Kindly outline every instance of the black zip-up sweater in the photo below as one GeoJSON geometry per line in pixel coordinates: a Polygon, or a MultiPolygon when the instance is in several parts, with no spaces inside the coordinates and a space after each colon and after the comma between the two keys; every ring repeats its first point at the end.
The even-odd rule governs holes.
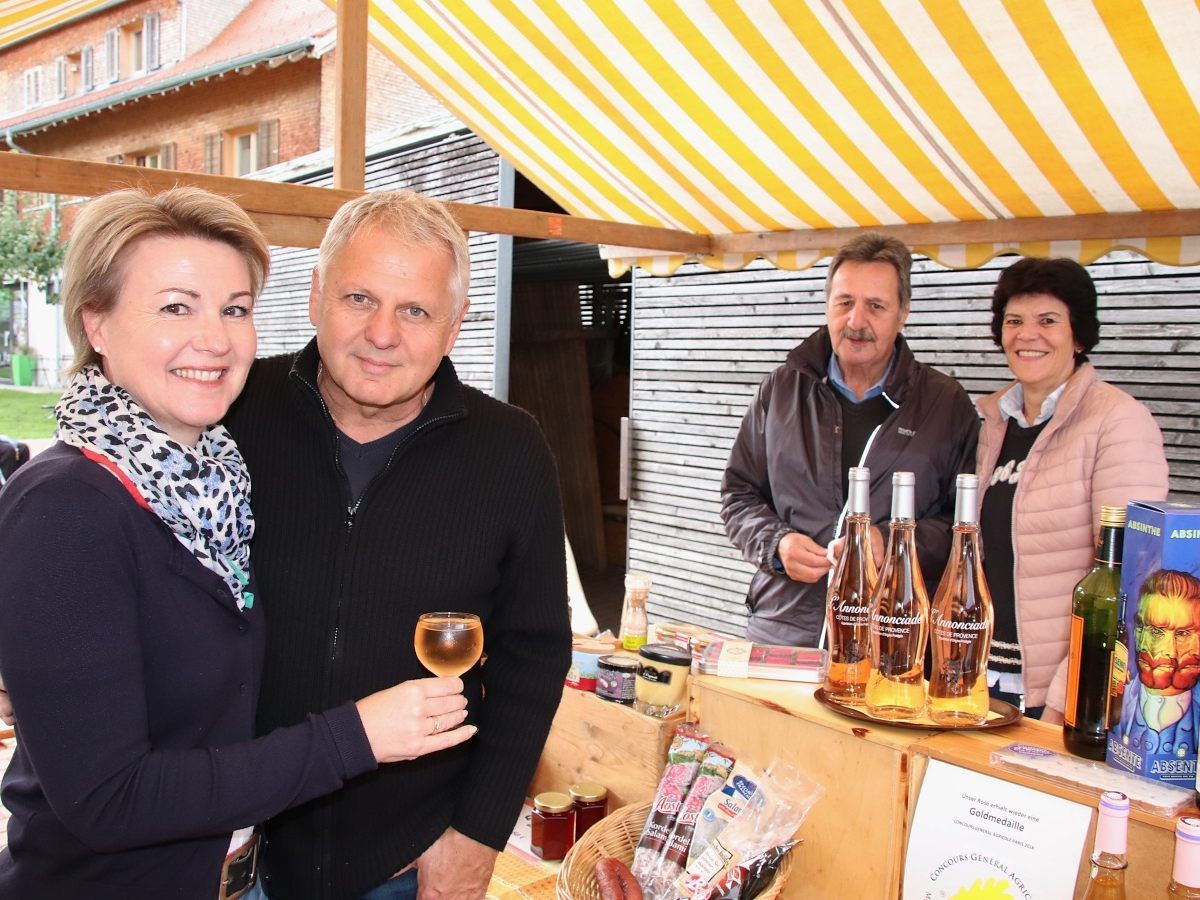
{"type": "Polygon", "coordinates": [[[266,885],[272,898],[356,898],[415,859],[449,826],[491,847],[502,848],[517,818],[560,697],[571,654],[561,504],[555,463],[532,417],[461,383],[447,358],[435,374],[435,390],[412,431],[354,505],[337,454],[336,430],[316,387],[316,341],[297,354],[258,361],[227,422],[250,468],[257,532],[251,552],[267,624],[267,651],[257,720],[260,732],[408,679],[428,676],[413,652],[414,623],[423,611],[456,610],[478,613],[484,622],[486,663],[465,675],[471,721],[480,732],[463,746],[367,773],[334,794],[294,809],[267,822],[266,885]]]}

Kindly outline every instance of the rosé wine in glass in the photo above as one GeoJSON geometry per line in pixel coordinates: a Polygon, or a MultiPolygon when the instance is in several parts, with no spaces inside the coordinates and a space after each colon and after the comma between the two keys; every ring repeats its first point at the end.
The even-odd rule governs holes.
{"type": "Polygon", "coordinates": [[[460,676],[471,668],[480,658],[483,648],[483,631],[481,621],[477,615],[459,612],[434,612],[421,615],[416,626],[414,638],[415,652],[422,665],[437,676],[460,676]]]}

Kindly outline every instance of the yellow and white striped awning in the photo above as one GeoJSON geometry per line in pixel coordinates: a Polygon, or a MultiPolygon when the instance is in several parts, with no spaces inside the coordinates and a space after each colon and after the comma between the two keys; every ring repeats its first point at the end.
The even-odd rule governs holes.
{"type": "MultiPolygon", "coordinates": [[[[720,235],[932,223],[964,223],[1200,209],[1200,6],[1193,0],[478,0],[372,0],[370,36],[518,169],[574,215],[720,235]]],[[[1006,250],[1090,259],[1121,246],[1170,264],[1200,263],[1200,236],[1147,236],[1133,231],[1080,240],[944,240],[917,248],[951,266],[972,266],[1006,250]]],[[[830,248],[788,250],[788,241],[734,242],[704,263],[733,269],[760,255],[787,269],[809,265],[830,248]]],[[[671,272],[683,257],[636,259],[655,272],[671,272]]]]}
{"type": "Polygon", "coordinates": [[[0,5],[0,48],[19,42],[44,30],[67,22],[83,14],[111,4],[111,0],[4,0],[0,5]]]}

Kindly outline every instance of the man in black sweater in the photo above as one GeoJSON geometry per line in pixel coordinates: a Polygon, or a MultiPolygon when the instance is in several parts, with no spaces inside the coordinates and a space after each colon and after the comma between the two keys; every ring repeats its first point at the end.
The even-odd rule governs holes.
{"type": "Polygon", "coordinates": [[[413,897],[482,898],[496,857],[515,823],[559,700],[571,653],[561,504],[554,460],[533,418],[460,382],[448,357],[467,310],[467,240],[443,205],[404,191],[368,194],[345,205],[330,223],[314,273],[309,312],[318,337],[297,354],[258,361],[228,422],[250,469],[257,529],[252,559],[267,618],[267,650],[257,722],[262,732],[402,680],[425,676],[412,644],[417,617],[423,612],[453,610],[478,614],[484,623],[485,662],[463,676],[475,738],[451,750],[378,769],[331,796],[297,807],[265,824],[265,891],[273,899],[413,897]]]}

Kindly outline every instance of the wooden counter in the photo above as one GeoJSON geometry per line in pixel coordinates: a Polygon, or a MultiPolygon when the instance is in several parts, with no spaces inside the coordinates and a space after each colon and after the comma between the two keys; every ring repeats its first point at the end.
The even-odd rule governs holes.
{"type": "Polygon", "coordinates": [[[741,759],[765,769],[777,756],[788,760],[825,787],[826,794],[814,807],[799,832],[804,842],[797,850],[792,875],[781,896],[785,898],[840,897],[881,898],[899,897],[908,815],[911,747],[929,734],[921,731],[853,721],[830,711],[813,699],[814,686],[771,681],[700,676],[693,678],[691,715],[715,739],[728,742],[741,759]]]}
{"type": "MultiPolygon", "coordinates": [[[[1098,796],[990,765],[989,753],[1018,740],[1064,753],[1060,727],[1027,720],[996,730],[952,732],[928,731],[861,722],[835,714],[813,699],[814,687],[783,682],[694,676],[690,719],[697,719],[712,738],[729,742],[741,758],[763,767],[780,755],[825,786],[826,792],[804,824],[791,878],[782,894],[784,898],[839,896],[899,898],[905,849],[913,811],[928,760],[933,758],[1084,804],[1094,810],[1098,796]]],[[[1133,810],[1129,820],[1128,897],[1162,896],[1166,884],[1174,848],[1174,819],[1133,810]]],[[[1093,836],[1089,831],[1075,896],[1083,896],[1093,836]]]]}
{"type": "MultiPolygon", "coordinates": [[[[692,676],[688,715],[714,739],[728,744],[742,760],[763,769],[779,756],[824,786],[826,792],[802,826],[791,877],[782,898],[818,897],[899,898],[902,885],[904,858],[912,815],[929,759],[936,759],[1084,804],[1091,809],[1094,830],[1097,795],[990,765],[991,750],[1019,741],[1064,753],[1060,727],[1027,720],[996,730],[949,732],[921,730],[859,721],[833,713],[813,698],[814,686],[764,680],[692,676]]],[[[588,776],[615,787],[612,807],[651,799],[660,774],[673,722],[651,719],[580,692],[566,691],[535,781],[537,790],[562,789],[568,781],[588,776]]],[[[1169,873],[1174,847],[1174,819],[1133,810],[1129,819],[1128,897],[1162,897],[1169,873]]],[[[1093,838],[1090,832],[1080,864],[1075,897],[1083,896],[1093,838]]]]}
{"type": "MultiPolygon", "coordinates": [[[[937,732],[915,745],[910,786],[910,806],[914,805],[928,759],[937,759],[1082,804],[1094,809],[1099,797],[1094,791],[1077,790],[1034,776],[994,767],[989,760],[992,751],[1016,742],[1035,745],[1061,753],[1067,752],[1063,743],[1061,725],[1050,726],[1034,720],[1024,720],[1012,726],[990,731],[937,732]]],[[[1164,896],[1174,850],[1174,818],[1131,809],[1128,833],[1129,867],[1126,871],[1126,889],[1128,898],[1164,896]]],[[[1079,869],[1075,897],[1082,897],[1090,867],[1090,855],[1094,839],[1096,816],[1094,812],[1079,869]]]]}

